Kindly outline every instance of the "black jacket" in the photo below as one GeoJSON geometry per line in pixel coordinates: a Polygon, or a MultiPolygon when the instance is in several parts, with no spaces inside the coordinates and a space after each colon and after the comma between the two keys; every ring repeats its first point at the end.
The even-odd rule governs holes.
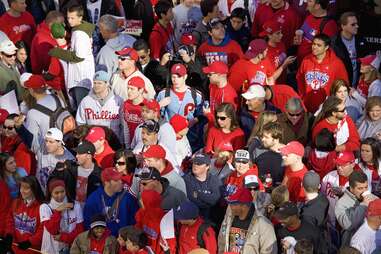
{"type": "MultiPolygon", "coordinates": [[[[352,64],[349,53],[344,43],[340,34],[337,35],[337,36],[333,38],[332,43],[332,48],[337,56],[342,60],[345,66],[346,70],[348,74],[350,84],[354,83],[353,82],[353,69],[352,64]]],[[[364,57],[366,53],[366,44],[365,40],[364,40],[358,36],[355,36],[355,46],[356,50],[357,58],[364,57]]],[[[360,67],[358,67],[358,71],[359,74],[360,67]]],[[[358,80],[355,80],[355,81],[357,85],[358,80]]],[[[358,66],[361,64],[358,61],[358,66]]]]}
{"type": "Polygon", "coordinates": [[[151,81],[154,86],[154,88],[157,93],[167,86],[167,80],[166,74],[167,76],[167,70],[165,66],[161,66],[159,62],[155,59],[151,59],[150,61],[143,70],[143,69],[139,62],[137,65],[139,70],[151,81]]]}
{"type": "MultiPolygon", "coordinates": [[[[147,41],[149,40],[149,37],[154,25],[154,16],[153,7],[150,0],[137,0],[134,5],[132,11],[133,9],[133,13],[129,14],[130,13],[126,13],[126,16],[128,19],[128,15],[133,15],[133,18],[138,20],[142,20],[142,26],[143,24],[141,38],[142,38],[147,41]]],[[[122,1],[124,8],[130,2],[128,1],[122,1]]]]}
{"type": "Polygon", "coordinates": [[[319,193],[317,197],[314,199],[307,202],[302,206],[301,211],[301,215],[303,219],[303,220],[307,221],[316,226],[322,229],[326,227],[326,225],[328,214],[329,202],[325,195],[319,193]]]}
{"type": "MultiPolygon", "coordinates": [[[[56,163],[57,165],[53,172],[50,174],[49,178],[59,178],[63,179],[65,183],[67,188],[68,196],[70,199],[75,200],[76,196],[77,181],[78,173],[78,166],[75,161],[66,160],[63,164],[56,163]]],[[[88,177],[87,190],[87,197],[93,192],[100,186],[102,185],[101,178],[101,169],[94,160],[94,169],[88,177]]]]}

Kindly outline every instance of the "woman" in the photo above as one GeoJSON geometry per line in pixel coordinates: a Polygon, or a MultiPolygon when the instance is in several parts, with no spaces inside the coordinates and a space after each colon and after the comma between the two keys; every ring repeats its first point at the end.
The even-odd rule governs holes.
{"type": "Polygon", "coordinates": [[[82,210],[79,203],[75,201],[71,202],[66,195],[66,187],[64,181],[58,178],[53,178],[48,181],[47,187],[48,185],[47,191],[48,195],[47,199],[49,203],[40,205],[40,212],[41,222],[43,223],[44,229],[42,241],[41,252],[46,253],[69,253],[70,246],[79,233],[84,232],[82,210]]]}
{"type": "Polygon", "coordinates": [[[30,72],[30,69],[26,63],[28,56],[26,45],[23,41],[17,41],[15,45],[17,49],[16,56],[16,66],[20,74],[20,75],[26,72],[30,72]]]}
{"type": "Polygon", "coordinates": [[[245,144],[244,133],[239,126],[234,106],[229,103],[221,103],[216,109],[214,115],[215,122],[213,126],[208,130],[207,140],[206,141],[205,152],[211,154],[215,153],[220,143],[225,142],[230,142],[235,150],[242,148],[245,144]]]}
{"type": "Polygon", "coordinates": [[[7,153],[0,153],[0,177],[5,180],[8,186],[10,193],[12,199],[16,199],[18,197],[19,193],[19,189],[20,179],[25,176],[27,176],[27,172],[22,168],[16,166],[15,158],[7,153]]]}
{"type": "Polygon", "coordinates": [[[361,65],[360,70],[360,79],[356,89],[352,89],[350,93],[362,106],[364,106],[368,97],[375,96],[381,96],[381,75],[378,70],[380,66],[381,56],[377,54],[378,55],[369,55],[363,58],[360,58],[361,65]]]}
{"type": "Polygon", "coordinates": [[[137,165],[137,161],[135,156],[131,150],[127,150],[121,149],[117,151],[116,151],[114,156],[115,168],[116,168],[118,172],[122,173],[123,175],[122,179],[124,187],[127,188],[131,187],[132,183],[132,181],[137,165]]]}
{"type": "Polygon", "coordinates": [[[369,137],[373,137],[379,140],[381,139],[381,97],[379,96],[372,96],[374,97],[369,97],[365,105],[365,112],[364,116],[360,119],[357,125],[358,131],[361,139],[364,139],[369,137]]]}
{"type": "Polygon", "coordinates": [[[257,119],[253,129],[248,140],[247,145],[249,147],[249,151],[252,144],[257,142],[261,143],[261,139],[263,126],[270,122],[276,122],[277,120],[277,115],[275,112],[271,111],[265,111],[261,113],[260,114],[257,119]]]}
{"type": "Polygon", "coordinates": [[[361,142],[360,151],[360,158],[356,166],[357,167],[361,168],[364,172],[369,174],[369,178],[372,180],[368,179],[372,186],[372,192],[379,192],[378,186],[380,181],[381,171],[381,154],[379,141],[374,138],[369,137],[361,142]]]}
{"type": "Polygon", "coordinates": [[[40,221],[40,211],[39,209],[41,204],[44,200],[44,196],[38,181],[35,176],[27,176],[20,179],[20,197],[14,200],[11,206],[11,210],[7,218],[7,227],[9,231],[13,236],[13,242],[16,243],[13,247],[13,251],[16,253],[35,253],[32,251],[27,251],[27,248],[40,249],[41,241],[43,233],[43,227],[40,221]]]}

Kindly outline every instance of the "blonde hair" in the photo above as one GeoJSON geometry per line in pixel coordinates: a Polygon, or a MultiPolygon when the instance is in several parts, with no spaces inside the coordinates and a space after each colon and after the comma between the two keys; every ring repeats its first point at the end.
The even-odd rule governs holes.
{"type": "Polygon", "coordinates": [[[265,111],[260,113],[252,130],[249,138],[247,144],[248,145],[252,142],[255,137],[258,137],[262,135],[263,126],[267,124],[267,123],[274,122],[277,120],[277,116],[275,112],[271,111],[265,111]]]}

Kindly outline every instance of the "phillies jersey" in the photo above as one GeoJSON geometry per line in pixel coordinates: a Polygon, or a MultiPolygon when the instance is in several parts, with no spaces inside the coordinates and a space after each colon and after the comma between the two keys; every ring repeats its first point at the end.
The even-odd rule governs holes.
{"type": "MultiPolygon", "coordinates": [[[[181,115],[185,117],[189,120],[192,120],[196,116],[202,114],[202,97],[201,93],[197,90],[193,91],[196,95],[196,103],[191,93],[193,88],[188,87],[181,99],[171,88],[169,91],[169,95],[172,101],[165,107],[161,107],[161,113],[165,118],[168,122],[172,117],[173,115],[177,114],[181,115]]],[[[164,89],[158,93],[156,100],[159,101],[166,97],[166,89],[164,89]]]]}
{"type": "Polygon", "coordinates": [[[122,123],[124,136],[124,142],[126,146],[126,148],[130,148],[131,142],[135,134],[135,131],[138,126],[139,125],[144,122],[141,113],[142,115],[142,106],[140,106],[144,103],[145,99],[144,100],[144,101],[138,105],[134,105],[131,100],[126,100],[121,110],[122,123]]]}
{"type": "Polygon", "coordinates": [[[268,58],[266,58],[257,64],[254,63],[249,60],[242,59],[238,61],[231,67],[229,77],[229,82],[237,92],[241,92],[243,84],[247,83],[248,84],[252,84],[254,83],[262,85],[267,85],[267,78],[273,74],[273,67],[268,58]]]}
{"type": "Polygon", "coordinates": [[[24,10],[19,17],[15,17],[11,16],[8,12],[4,13],[0,18],[0,23],[1,31],[3,31],[13,43],[15,43],[20,40],[25,42],[30,49],[31,43],[36,31],[36,25],[33,16],[28,12],[24,10]]]}
{"type": "Polygon", "coordinates": [[[217,61],[221,61],[225,63],[230,66],[240,59],[244,56],[241,48],[239,44],[235,41],[228,38],[226,35],[224,39],[219,45],[213,45],[211,38],[210,38],[199,46],[197,53],[200,56],[205,66],[217,61]]]}
{"type": "Polygon", "coordinates": [[[281,24],[282,28],[283,38],[282,40],[285,44],[287,48],[293,45],[293,40],[295,33],[295,31],[299,28],[301,24],[301,20],[297,13],[292,6],[291,7],[287,1],[285,1],[284,7],[277,10],[273,9],[270,4],[260,4],[257,10],[256,10],[254,19],[252,27],[252,34],[254,37],[258,37],[259,33],[263,31],[263,26],[265,22],[271,19],[276,20],[281,24]]]}

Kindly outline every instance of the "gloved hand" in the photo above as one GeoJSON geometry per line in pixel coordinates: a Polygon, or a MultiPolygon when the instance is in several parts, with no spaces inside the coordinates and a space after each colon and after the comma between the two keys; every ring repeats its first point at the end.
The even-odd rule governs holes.
{"type": "Polygon", "coordinates": [[[26,240],[26,241],[19,242],[18,244],[18,248],[23,249],[21,250],[25,250],[31,247],[31,245],[30,241],[26,240]]]}

